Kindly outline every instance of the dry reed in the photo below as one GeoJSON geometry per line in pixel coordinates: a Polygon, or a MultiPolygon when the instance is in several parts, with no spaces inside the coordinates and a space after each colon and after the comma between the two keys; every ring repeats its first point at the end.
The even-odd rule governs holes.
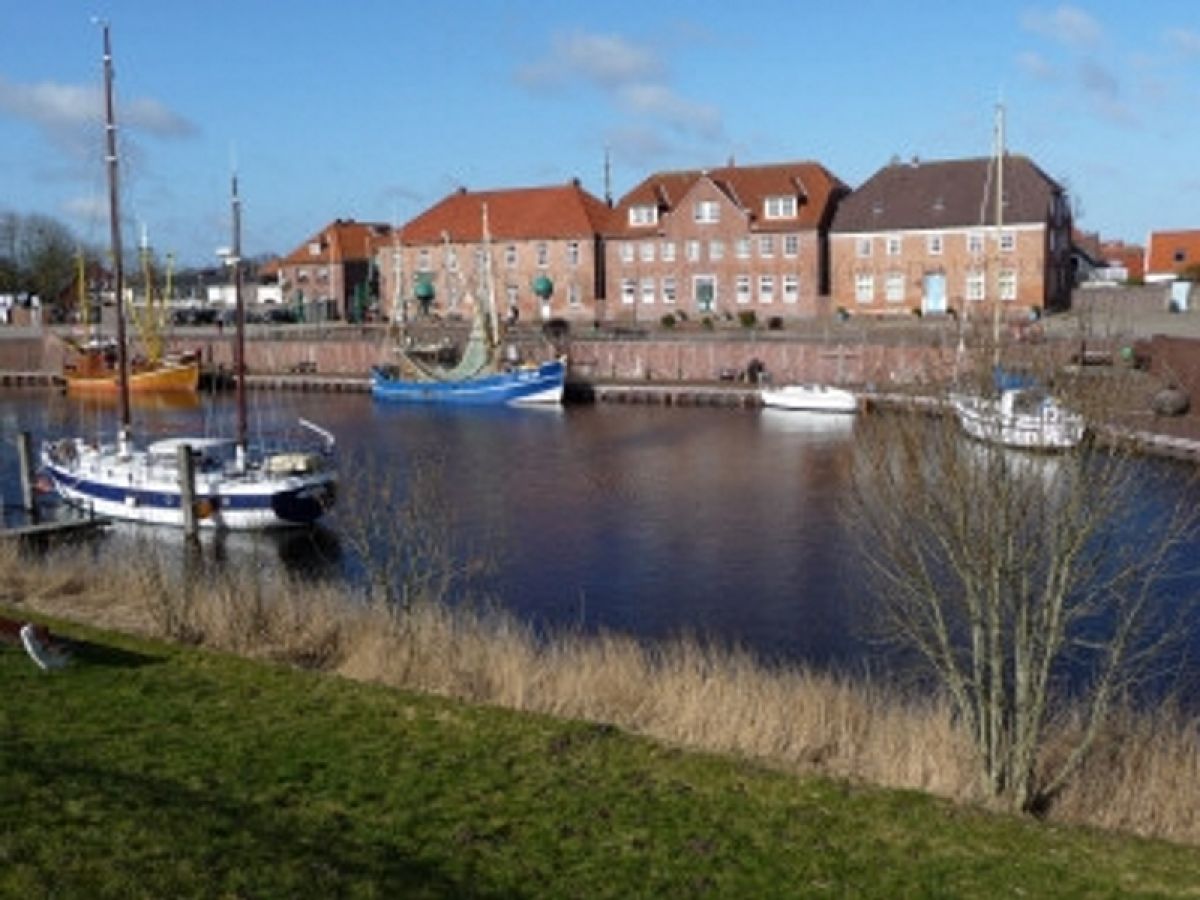
{"type": "MultiPolygon", "coordinates": [[[[0,547],[0,603],[94,625],[327,671],[346,677],[520,710],[607,723],[684,748],[739,755],[794,772],[820,774],[889,787],[915,789],[966,802],[983,802],[971,746],[944,701],[905,695],[876,683],[763,664],[747,652],[686,637],[653,646],[616,634],[564,634],[544,640],[504,612],[419,603],[402,612],[382,605],[358,602],[335,589],[301,584],[251,568],[179,578],[155,553],[138,553],[137,562],[94,580],[78,557],[25,558],[10,547],[0,547]]],[[[1142,715],[1125,712],[1114,718],[1100,751],[1050,811],[1053,818],[1200,845],[1200,815],[1191,799],[1200,777],[1200,724],[1173,709],[1142,715]]],[[[1058,727],[1066,733],[1075,725],[1068,717],[1058,727]]]]}

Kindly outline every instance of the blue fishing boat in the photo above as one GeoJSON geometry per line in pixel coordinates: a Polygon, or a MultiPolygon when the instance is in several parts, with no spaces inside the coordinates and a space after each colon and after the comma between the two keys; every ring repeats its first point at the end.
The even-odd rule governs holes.
{"type": "Polygon", "coordinates": [[[395,364],[376,366],[371,369],[372,396],[378,400],[410,403],[487,406],[521,404],[561,404],[567,367],[565,358],[557,354],[551,359],[527,361],[516,358],[514,345],[509,344],[507,355],[501,352],[503,337],[496,309],[491,269],[491,251],[486,204],[482,206],[483,234],[482,260],[484,289],[476,307],[471,330],[459,361],[453,367],[442,367],[423,361],[402,346],[395,347],[398,359],[395,364]]]}

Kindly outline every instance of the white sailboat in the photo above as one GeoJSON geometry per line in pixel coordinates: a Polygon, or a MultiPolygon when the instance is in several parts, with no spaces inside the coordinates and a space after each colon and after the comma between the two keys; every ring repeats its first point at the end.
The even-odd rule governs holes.
{"type": "MultiPolygon", "coordinates": [[[[1080,414],[1067,408],[1033,380],[1005,373],[999,363],[1000,327],[1000,300],[997,295],[993,300],[994,394],[951,394],[951,407],[965,433],[978,440],[1016,448],[1053,451],[1068,449],[1080,444],[1086,431],[1086,423],[1080,414]]],[[[1005,148],[1003,107],[998,105],[996,115],[994,159],[996,174],[994,244],[999,245],[1003,225],[1005,148]]]]}
{"type": "MultiPolygon", "coordinates": [[[[112,519],[182,528],[194,518],[205,529],[256,530],[314,523],[335,501],[337,476],[333,461],[334,438],[327,431],[301,419],[301,424],[322,439],[317,450],[288,448],[251,453],[247,445],[244,346],[245,317],[240,254],[240,203],[235,175],[232,186],[233,244],[228,262],[232,266],[236,300],[235,366],[237,371],[237,438],[181,437],[154,442],[143,448],[135,447],[130,427],[129,364],[126,348],[123,304],[117,303],[120,422],[116,443],[100,444],[76,436],[46,443],[42,449],[42,465],[54,488],[66,502],[112,519]],[[179,451],[188,446],[195,474],[189,510],[179,451]]],[[[109,27],[103,24],[106,113],[106,140],[112,249],[117,297],[122,296],[123,278],[117,183],[117,156],[112,91],[112,60],[109,27]]]]}

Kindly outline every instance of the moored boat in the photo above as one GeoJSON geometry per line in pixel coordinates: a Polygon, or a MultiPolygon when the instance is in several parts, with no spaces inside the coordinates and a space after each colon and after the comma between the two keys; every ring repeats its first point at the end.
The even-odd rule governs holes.
{"type": "Polygon", "coordinates": [[[858,409],[858,398],[848,390],[821,384],[796,384],[773,388],[765,388],[760,391],[760,398],[765,407],[777,409],[837,413],[855,413],[858,409]]]}

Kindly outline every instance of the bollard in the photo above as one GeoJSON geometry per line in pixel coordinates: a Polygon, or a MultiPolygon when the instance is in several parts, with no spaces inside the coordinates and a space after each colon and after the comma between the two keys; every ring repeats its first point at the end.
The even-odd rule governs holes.
{"type": "Polygon", "coordinates": [[[185,538],[197,538],[198,530],[195,499],[195,472],[191,446],[186,443],[177,447],[177,456],[180,484],[181,500],[185,538]]]}

